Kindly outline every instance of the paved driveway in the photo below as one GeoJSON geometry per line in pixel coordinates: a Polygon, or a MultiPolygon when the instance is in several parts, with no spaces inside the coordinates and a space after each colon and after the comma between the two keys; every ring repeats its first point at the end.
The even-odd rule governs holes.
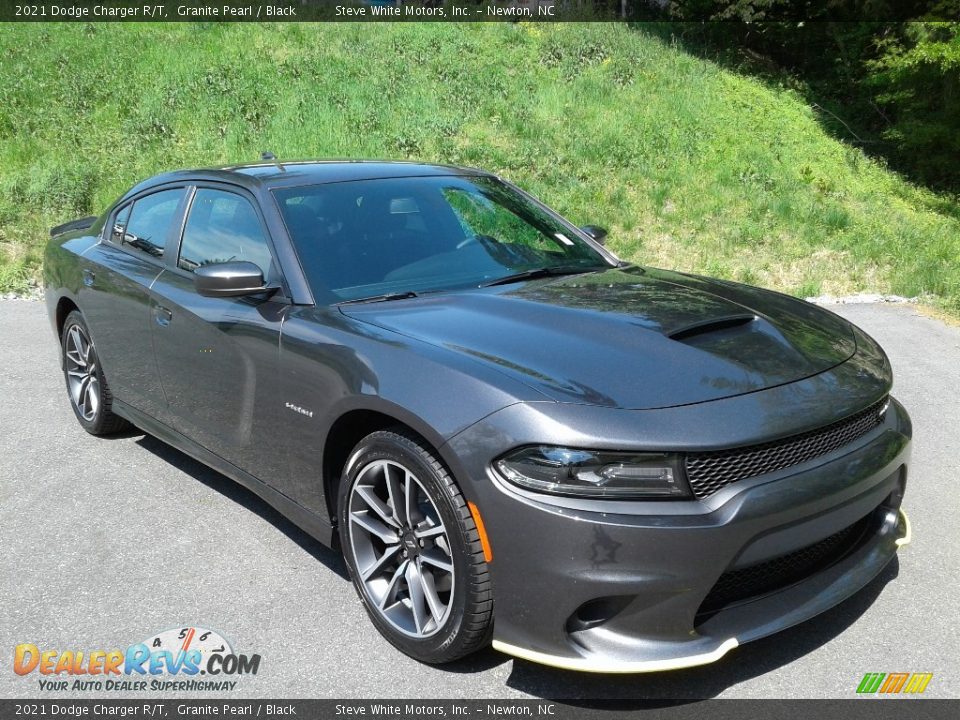
{"type": "Polygon", "coordinates": [[[906,505],[913,523],[914,541],[873,585],[832,611],[780,635],[737,649],[715,665],[665,674],[616,677],[577,675],[514,660],[490,650],[446,669],[419,666],[380,639],[363,613],[339,559],[239,486],[152,438],[138,434],[100,440],[83,433],[69,409],[57,363],[55,345],[41,302],[0,301],[0,697],[39,696],[36,674],[24,679],[11,672],[13,646],[25,642],[62,650],[124,647],[168,628],[197,625],[221,631],[240,652],[262,654],[260,673],[242,679],[232,697],[527,697],[850,697],[864,672],[934,672],[927,696],[960,696],[960,660],[957,655],[960,561],[960,389],[960,332],[902,306],[844,306],[838,310],[875,336],[890,353],[897,377],[895,392],[913,414],[916,440],[906,505]]]}

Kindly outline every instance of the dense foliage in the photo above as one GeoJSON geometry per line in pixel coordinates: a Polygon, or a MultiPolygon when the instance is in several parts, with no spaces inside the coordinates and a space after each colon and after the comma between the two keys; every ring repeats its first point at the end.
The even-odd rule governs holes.
{"type": "Polygon", "coordinates": [[[779,79],[786,70],[823,111],[823,122],[845,141],[855,143],[921,182],[946,190],[960,191],[960,22],[933,21],[929,18],[960,18],[960,0],[876,0],[866,3],[855,0],[796,3],[786,0],[672,0],[663,11],[673,19],[711,18],[744,22],[677,23],[668,29],[682,37],[691,49],[722,57],[742,70],[749,69],[779,79]]]}
{"type": "Polygon", "coordinates": [[[960,23],[912,23],[877,39],[877,58],[867,61],[864,82],[867,92],[872,93],[877,103],[888,113],[885,124],[879,124],[880,136],[894,146],[896,163],[931,184],[960,189],[960,23]]]}

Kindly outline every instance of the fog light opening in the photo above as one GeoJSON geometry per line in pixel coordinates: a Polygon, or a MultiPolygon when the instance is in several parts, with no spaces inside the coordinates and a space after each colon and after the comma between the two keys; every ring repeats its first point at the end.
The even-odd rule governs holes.
{"type": "Polygon", "coordinates": [[[634,596],[623,595],[625,596],[613,596],[598,598],[582,604],[568,619],[566,623],[566,629],[568,633],[582,632],[603,624],[612,619],[627,607],[633,601],[634,596]]]}

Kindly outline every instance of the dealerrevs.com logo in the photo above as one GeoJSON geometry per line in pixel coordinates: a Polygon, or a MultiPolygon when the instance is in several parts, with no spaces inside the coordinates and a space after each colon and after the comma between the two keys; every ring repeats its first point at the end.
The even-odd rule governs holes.
{"type": "Polygon", "coordinates": [[[20,643],[14,649],[13,668],[16,675],[37,677],[39,689],[46,692],[71,691],[231,691],[237,686],[237,676],[255,675],[260,668],[261,656],[235,653],[227,640],[214,631],[198,627],[184,627],[161,632],[141,642],[129,645],[126,650],[74,649],[63,650],[46,648],[30,643],[20,643]]]}

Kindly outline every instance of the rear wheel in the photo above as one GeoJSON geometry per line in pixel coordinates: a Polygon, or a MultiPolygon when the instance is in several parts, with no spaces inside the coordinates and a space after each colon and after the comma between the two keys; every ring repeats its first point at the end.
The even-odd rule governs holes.
{"type": "Polygon", "coordinates": [[[492,627],[492,595],[489,574],[476,526],[465,501],[452,477],[423,441],[401,432],[377,431],[360,442],[352,454],[339,493],[341,543],[354,585],[375,626],[391,643],[413,658],[430,663],[449,662],[485,646],[492,627]]]}
{"type": "Polygon", "coordinates": [[[68,393],[74,413],[86,431],[95,435],[104,435],[114,433],[127,428],[129,423],[112,412],[112,396],[102,371],[96,351],[80,311],[73,311],[65,319],[61,341],[63,367],[68,393]]]}

